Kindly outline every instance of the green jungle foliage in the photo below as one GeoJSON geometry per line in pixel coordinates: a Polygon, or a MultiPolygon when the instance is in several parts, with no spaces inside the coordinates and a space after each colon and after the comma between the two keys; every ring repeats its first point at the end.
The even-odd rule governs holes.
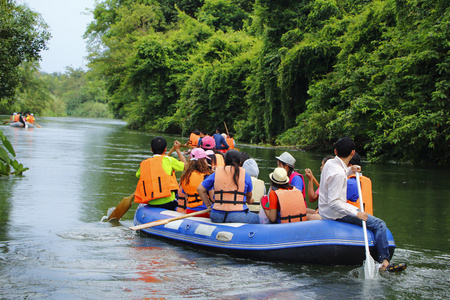
{"type": "Polygon", "coordinates": [[[17,175],[21,175],[25,171],[29,169],[26,168],[15,159],[10,158],[10,154],[14,157],[16,156],[15,152],[11,144],[0,129],[0,140],[2,143],[0,147],[0,176],[7,176],[11,174],[17,175]],[[13,172],[11,172],[11,167],[13,168],[13,172]]]}
{"type": "MultiPolygon", "coordinates": [[[[225,122],[239,141],[292,145],[313,150],[331,150],[334,141],[343,136],[354,137],[359,151],[373,161],[394,159],[400,161],[449,163],[450,19],[449,1],[440,0],[302,0],[290,1],[268,0],[211,0],[185,1],[163,0],[105,0],[98,3],[93,12],[94,17],[85,34],[89,41],[91,76],[104,83],[105,97],[115,116],[127,119],[130,128],[172,133],[188,133],[195,128],[211,131],[225,122]]],[[[72,101],[65,101],[70,108],[72,101]]]]}
{"type": "Polygon", "coordinates": [[[105,83],[92,74],[92,72],[87,72],[81,69],[74,69],[70,67],[66,67],[66,72],[63,74],[59,73],[47,74],[43,74],[43,80],[47,87],[51,104],[49,108],[41,113],[45,116],[62,116],[85,117],[112,118],[113,116],[108,105],[109,97],[106,92],[105,83]]]}
{"type": "Polygon", "coordinates": [[[32,11],[26,5],[19,5],[14,1],[0,1],[0,109],[14,104],[16,92],[16,88],[20,85],[21,75],[20,67],[22,63],[33,62],[37,61],[40,57],[40,51],[47,49],[46,43],[50,37],[46,24],[38,14],[32,11]]]}

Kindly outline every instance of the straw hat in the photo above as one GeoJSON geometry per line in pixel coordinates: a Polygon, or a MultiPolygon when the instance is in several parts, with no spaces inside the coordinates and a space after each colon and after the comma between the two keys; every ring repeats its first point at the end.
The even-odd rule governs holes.
{"type": "Polygon", "coordinates": [[[295,164],[296,160],[295,159],[292,155],[287,152],[285,152],[280,155],[281,156],[276,157],[276,159],[284,163],[293,168],[295,168],[295,164]]]}
{"type": "Polygon", "coordinates": [[[289,182],[289,178],[288,178],[286,170],[283,168],[275,168],[274,172],[270,173],[269,177],[274,183],[279,184],[285,184],[289,182]]]}

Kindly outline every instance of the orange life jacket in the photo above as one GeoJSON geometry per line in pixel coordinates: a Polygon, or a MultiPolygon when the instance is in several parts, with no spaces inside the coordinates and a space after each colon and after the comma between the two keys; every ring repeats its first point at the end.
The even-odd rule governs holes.
{"type": "MultiPolygon", "coordinates": [[[[360,176],[361,188],[362,195],[363,199],[363,203],[364,211],[365,212],[371,215],[373,215],[373,209],[372,188],[372,184],[370,178],[369,178],[365,176],[360,176]]],[[[360,203],[359,199],[355,202],[349,200],[346,202],[355,206],[359,209],[360,209],[360,203]]],[[[348,177],[348,179],[355,177],[357,176],[353,174],[348,177]]]]}
{"type": "Polygon", "coordinates": [[[225,165],[224,156],[218,153],[215,153],[216,161],[216,167],[224,167],[225,165]]]}
{"type": "Polygon", "coordinates": [[[302,192],[295,187],[291,189],[279,189],[275,190],[276,195],[277,195],[280,208],[279,217],[281,223],[286,223],[306,221],[306,208],[303,197],[302,192]]]}
{"type": "Polygon", "coordinates": [[[182,188],[180,183],[178,191],[178,200],[177,211],[181,213],[186,213],[186,207],[187,209],[186,200],[187,197],[182,188]]]}
{"type": "Polygon", "coordinates": [[[20,115],[18,114],[16,114],[13,119],[14,122],[19,122],[20,120],[20,115]]]}
{"type": "Polygon", "coordinates": [[[231,150],[235,148],[234,142],[234,138],[226,138],[226,143],[228,144],[229,148],[228,150],[231,150]]]}
{"type": "Polygon", "coordinates": [[[171,196],[172,191],[178,190],[178,185],[174,170],[170,176],[165,172],[162,166],[162,162],[163,156],[158,155],[141,162],[140,167],[141,172],[139,181],[138,182],[135,193],[135,202],[140,203],[146,203],[152,200],[171,196]]]}
{"type": "Polygon", "coordinates": [[[26,119],[26,121],[32,124],[33,124],[35,120],[34,116],[29,115],[26,119]]]}
{"type": "Polygon", "coordinates": [[[195,172],[192,172],[189,178],[189,184],[186,185],[184,181],[180,183],[182,187],[187,196],[187,207],[192,208],[199,206],[203,204],[203,202],[198,193],[197,190],[198,187],[202,182],[204,180],[205,174],[201,173],[197,171],[193,171],[195,172]]]}
{"type": "Polygon", "coordinates": [[[198,141],[200,137],[201,136],[194,134],[196,133],[191,133],[190,136],[188,143],[189,145],[193,147],[197,147],[198,145],[198,141]]]}
{"type": "Polygon", "coordinates": [[[240,167],[239,170],[239,176],[238,187],[236,187],[233,179],[234,171],[234,167],[230,166],[216,168],[215,174],[214,191],[215,198],[214,205],[214,209],[224,211],[243,211],[245,202],[244,200],[245,182],[245,170],[240,167]]]}

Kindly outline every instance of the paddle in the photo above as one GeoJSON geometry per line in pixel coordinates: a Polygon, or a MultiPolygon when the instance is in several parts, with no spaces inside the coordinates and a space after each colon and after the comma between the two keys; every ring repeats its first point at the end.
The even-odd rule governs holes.
{"type": "Polygon", "coordinates": [[[43,128],[41,126],[36,123],[32,123],[39,128],[43,128]]]}
{"type": "Polygon", "coordinates": [[[201,214],[203,214],[211,211],[211,207],[207,209],[188,214],[172,218],[169,218],[155,221],[135,226],[129,227],[132,230],[138,230],[167,224],[167,223],[186,218],[201,214]]]}
{"type": "MultiPolygon", "coordinates": [[[[366,259],[364,263],[364,273],[365,279],[373,279],[375,274],[374,269],[375,271],[375,263],[373,259],[370,254],[368,242],[368,238],[366,226],[366,222],[362,220],[364,236],[365,247],[365,251],[366,259]]],[[[360,176],[358,172],[354,172],[356,173],[356,177],[358,192],[360,203],[360,209],[363,213],[364,212],[362,195],[360,181],[359,176],[360,176]]]]}
{"type": "Polygon", "coordinates": [[[224,122],[225,127],[227,134],[228,136],[229,134],[228,129],[226,124],[224,120],[224,122]]]}
{"type": "Polygon", "coordinates": [[[313,181],[319,189],[320,185],[316,178],[313,176],[313,181]]]}
{"type": "Polygon", "coordinates": [[[132,204],[134,199],[134,192],[133,194],[127,197],[124,197],[114,210],[108,217],[108,221],[109,220],[113,219],[120,220],[123,215],[128,211],[132,204]]]}

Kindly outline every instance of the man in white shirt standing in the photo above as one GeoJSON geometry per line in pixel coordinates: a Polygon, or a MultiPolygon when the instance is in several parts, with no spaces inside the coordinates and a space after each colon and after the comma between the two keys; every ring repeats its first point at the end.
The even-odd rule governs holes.
{"type": "Polygon", "coordinates": [[[335,144],[335,153],[336,157],[327,161],[324,166],[320,179],[319,208],[319,213],[322,219],[334,220],[354,224],[362,227],[362,220],[366,221],[367,228],[373,232],[375,237],[375,242],[378,252],[377,261],[383,265],[379,268],[385,271],[389,264],[389,246],[386,234],[386,225],[384,221],[360,211],[353,205],[346,203],[347,177],[353,173],[361,170],[360,166],[355,165],[350,168],[347,167],[349,162],[355,153],[355,144],[351,138],[345,137],[338,140],[335,144]]]}

